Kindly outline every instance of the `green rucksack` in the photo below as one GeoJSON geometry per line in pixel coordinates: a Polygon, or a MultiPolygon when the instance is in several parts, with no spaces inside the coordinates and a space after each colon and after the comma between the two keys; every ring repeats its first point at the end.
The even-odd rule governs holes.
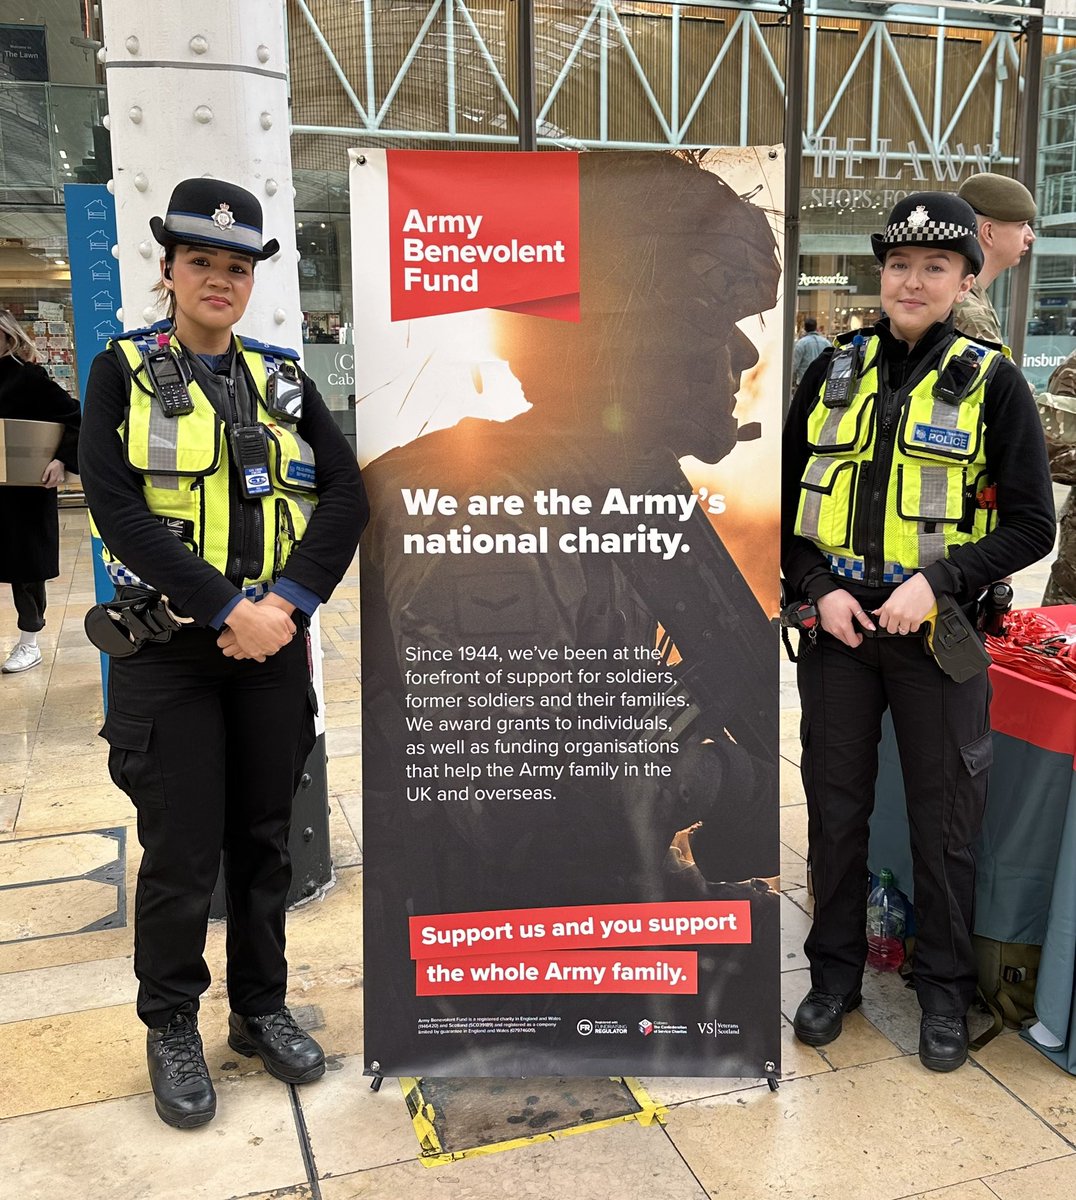
{"type": "Polygon", "coordinates": [[[1019,1028],[1036,1019],[1034,1002],[1041,947],[1033,944],[1001,942],[975,934],[972,938],[978,969],[978,995],[994,1017],[993,1026],[971,1044],[972,1049],[980,1049],[1000,1033],[1003,1027],[1019,1028]]]}

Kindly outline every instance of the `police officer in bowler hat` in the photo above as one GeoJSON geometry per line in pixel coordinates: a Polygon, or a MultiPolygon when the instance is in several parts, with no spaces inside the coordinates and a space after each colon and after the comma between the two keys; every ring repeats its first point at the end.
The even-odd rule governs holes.
{"type": "Polygon", "coordinates": [[[85,406],[81,477],[118,598],[147,596],[178,625],[168,640],[152,639],[111,663],[105,724],[111,777],[133,799],[143,854],[138,876],[134,932],[138,1014],[147,1027],[148,1068],[158,1115],[175,1128],[192,1128],[212,1119],[217,1103],[198,1032],[199,998],[211,981],[203,956],[211,894],[223,859],[227,904],[228,1047],[245,1056],[259,1055],[268,1073],[290,1083],[306,1083],[324,1074],[324,1054],[286,1008],[285,907],[291,876],[287,845],[292,798],[316,736],[307,631],[309,617],[333,592],[349,565],[369,511],[357,463],[313,384],[298,368],[295,352],[235,335],[251,294],[256,264],[278,251],[277,240],[263,241],[261,204],[250,192],[225,181],[197,177],[176,185],[165,216],[150,222],[162,250],[160,290],[168,320],[115,338],[92,364],[85,406]]]}
{"type": "Polygon", "coordinates": [[[883,318],[871,329],[843,336],[810,366],[793,400],[783,436],[782,568],[793,589],[816,604],[822,628],[813,646],[805,641],[797,668],[802,711],[802,776],[807,799],[816,913],[805,945],[813,984],[794,1015],[795,1034],[808,1045],[823,1046],[841,1034],[843,1014],[859,1006],[866,955],[865,916],[868,835],[882,714],[891,712],[902,765],[913,853],[916,929],[914,980],[921,1011],[919,1058],[932,1071],[950,1071],[966,1061],[966,1012],[975,994],[977,974],[971,939],[975,868],[972,849],[982,819],[991,749],[986,672],[957,683],[925,652],[922,623],[942,596],[969,607],[989,585],[1049,553],[1053,538],[1051,490],[1041,430],[1027,384],[1001,351],[971,342],[953,329],[953,305],[967,295],[983,263],[974,214],[967,202],[946,193],[917,193],[900,200],[871,244],[879,263],[883,318]]]}

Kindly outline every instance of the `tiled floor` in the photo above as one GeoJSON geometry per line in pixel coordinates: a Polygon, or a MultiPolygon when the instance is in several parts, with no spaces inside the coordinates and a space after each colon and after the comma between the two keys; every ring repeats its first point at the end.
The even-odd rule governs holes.
{"type": "MultiPolygon", "coordinates": [[[[801,944],[810,916],[805,884],[806,820],[797,772],[796,697],[792,669],[782,667],[782,751],[788,770],[782,784],[784,1081],[776,1094],[753,1080],[651,1079],[643,1082],[670,1110],[664,1127],[630,1124],[435,1169],[423,1168],[401,1094],[391,1080],[375,1095],[361,1075],[361,831],[357,782],[359,743],[355,642],[357,618],[355,587],[344,587],[322,617],[335,888],[289,916],[290,1003],[332,1056],[323,1082],[291,1090],[229,1053],[225,1042],[226,1002],[219,982],[207,994],[202,1021],[210,1067],[219,1084],[219,1117],[200,1131],[176,1133],[157,1121],[146,1087],[143,1030],[134,1014],[129,921],[138,850],[128,801],[110,785],[105,764],[97,658],[80,631],[93,589],[84,513],[63,513],[63,577],[50,585],[49,627],[42,639],[44,663],[26,675],[0,678],[0,1172],[5,1200],[246,1200],[429,1197],[483,1200],[504,1197],[686,1200],[705,1197],[842,1200],[1049,1200],[1076,1195],[1076,1083],[1012,1034],[1004,1034],[952,1076],[926,1073],[915,1056],[918,1016],[913,995],[891,976],[869,978],[863,1009],[848,1017],[843,1037],[820,1052],[796,1043],[787,1020],[808,984],[801,944]]],[[[1041,595],[1046,568],[1018,577],[1018,603],[1035,603],[1041,595]]],[[[223,929],[211,928],[207,955],[216,974],[223,963],[223,929]]],[[[7,604],[0,618],[0,650],[14,639],[14,613],[7,604]]]]}

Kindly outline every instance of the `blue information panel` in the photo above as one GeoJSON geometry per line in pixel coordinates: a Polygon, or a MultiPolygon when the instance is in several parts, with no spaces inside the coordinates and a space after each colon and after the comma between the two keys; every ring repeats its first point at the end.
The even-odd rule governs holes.
{"type": "MultiPolygon", "coordinates": [[[[119,265],[110,252],[117,240],[114,198],[103,184],[67,184],[64,188],[79,394],[84,404],[89,372],[93,359],[122,328],[116,314],[121,306],[119,265]]],[[[101,540],[93,537],[95,594],[99,600],[111,598],[115,592],[101,559],[101,540]]],[[[102,655],[102,683],[107,685],[107,657],[102,655]]]]}

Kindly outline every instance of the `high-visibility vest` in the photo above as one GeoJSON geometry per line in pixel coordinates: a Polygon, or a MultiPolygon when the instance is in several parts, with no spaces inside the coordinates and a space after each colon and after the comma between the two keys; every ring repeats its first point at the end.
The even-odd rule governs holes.
{"type": "MultiPolygon", "coordinates": [[[[129,368],[129,409],[120,430],[126,464],[141,475],[146,507],[194,553],[228,576],[234,464],[231,460],[224,420],[195,379],[187,384],[194,412],[167,418],[155,398],[141,357],[144,349],[157,346],[157,328],[131,332],[109,343],[129,368]]],[[[244,578],[231,580],[240,588],[269,583],[280,575],[294,547],[301,541],[317,501],[314,451],[292,426],[271,416],[265,406],[267,379],[280,362],[292,358],[288,352],[236,339],[236,352],[254,383],[257,395],[257,419],[267,434],[270,491],[256,500],[241,500],[243,519],[253,519],[258,533],[254,546],[260,546],[260,562],[250,562],[244,578]]],[[[103,559],[115,583],[143,582],[114,557],[105,545],[103,559]]],[[[172,335],[170,344],[178,351],[178,344],[172,335]]]]}
{"type": "Polygon", "coordinates": [[[810,456],[801,480],[794,532],[814,542],[828,559],[832,573],[874,586],[903,582],[917,570],[944,558],[950,546],[978,541],[993,527],[995,515],[986,467],[983,406],[986,387],[1003,355],[957,335],[944,349],[937,364],[906,395],[886,436],[880,433],[877,411],[884,382],[879,377],[880,340],[871,334],[863,349],[862,367],[855,393],[847,407],[826,407],[824,384],[807,419],[810,456]],[[950,360],[972,346],[982,355],[967,394],[956,403],[934,396],[934,387],[950,360]]]}

